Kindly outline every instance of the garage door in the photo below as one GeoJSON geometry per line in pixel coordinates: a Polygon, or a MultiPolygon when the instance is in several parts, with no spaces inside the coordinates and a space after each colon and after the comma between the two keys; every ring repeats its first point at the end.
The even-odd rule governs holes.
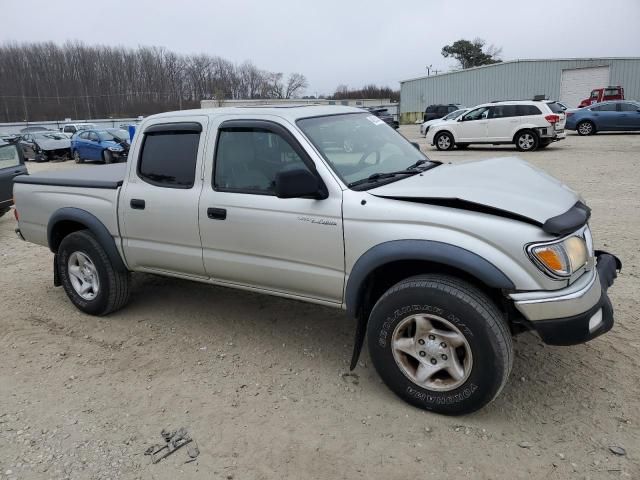
{"type": "Polygon", "coordinates": [[[591,91],[596,88],[604,87],[609,85],[609,66],[595,67],[563,70],[561,80],[560,101],[566,104],[571,108],[577,107],[581,100],[589,97],[591,91]]]}

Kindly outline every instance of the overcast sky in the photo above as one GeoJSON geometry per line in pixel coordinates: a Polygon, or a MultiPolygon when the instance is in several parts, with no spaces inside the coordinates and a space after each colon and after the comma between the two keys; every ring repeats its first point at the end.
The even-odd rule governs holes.
{"type": "Polygon", "coordinates": [[[0,41],[52,41],[79,40],[90,44],[162,46],[181,53],[206,53],[220,56],[235,62],[251,60],[258,66],[271,71],[304,73],[309,81],[308,94],[330,94],[340,82],[354,88],[373,82],[399,89],[398,81],[426,74],[426,64],[446,71],[455,63],[440,56],[441,47],[461,38],[471,39],[479,37],[503,49],[502,59],[613,56],[640,56],[640,0],[538,0],[531,2],[500,0],[270,0],[107,0],[103,2],[56,3],[49,0],[0,0],[3,21],[0,30],[0,41]]]}

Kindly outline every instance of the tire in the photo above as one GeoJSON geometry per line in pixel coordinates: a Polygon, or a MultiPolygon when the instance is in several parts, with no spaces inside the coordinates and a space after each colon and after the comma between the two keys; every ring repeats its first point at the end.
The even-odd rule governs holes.
{"type": "Polygon", "coordinates": [[[576,126],[576,130],[579,135],[583,136],[587,136],[592,135],[596,133],[596,129],[594,124],[590,121],[586,120],[579,122],[576,126]]]}
{"type": "Polygon", "coordinates": [[[435,145],[437,149],[443,151],[452,150],[455,145],[453,137],[450,133],[446,132],[442,132],[437,134],[436,135],[434,141],[435,145]]]}
{"type": "Polygon", "coordinates": [[[540,142],[537,134],[532,130],[522,130],[516,134],[514,141],[516,148],[520,151],[533,151],[537,149],[540,142]]]}
{"type": "Polygon", "coordinates": [[[466,143],[457,143],[456,146],[456,148],[463,150],[468,148],[470,144],[466,143]]]}
{"type": "Polygon", "coordinates": [[[102,155],[104,160],[104,163],[107,164],[111,164],[113,161],[113,154],[108,150],[104,150],[102,155]]]}
{"type": "Polygon", "coordinates": [[[477,288],[456,278],[442,275],[425,275],[405,279],[389,289],[376,303],[371,313],[367,327],[368,345],[373,364],[385,384],[402,399],[416,407],[448,415],[455,415],[473,412],[488,404],[499,394],[508,379],[513,361],[513,351],[511,334],[502,314],[488,297],[477,288]],[[418,325],[418,319],[427,319],[434,330],[423,325],[419,339],[404,335],[411,330],[411,321],[418,325]],[[419,367],[432,372],[421,385],[415,375],[420,375],[419,367]],[[410,350],[411,355],[399,350],[393,345],[410,350]],[[453,377],[452,370],[458,372],[458,378],[453,377]]]}
{"type": "Polygon", "coordinates": [[[123,307],[128,301],[130,289],[130,273],[114,268],[107,254],[93,234],[86,230],[81,230],[70,234],[63,238],[56,256],[57,268],[60,275],[60,281],[68,297],[77,308],[88,314],[100,316],[109,314],[123,307]],[[81,287],[92,284],[82,297],[81,287]],[[77,267],[76,274],[71,271],[71,266],[77,267]]]}
{"type": "Polygon", "coordinates": [[[80,156],[79,152],[76,150],[74,150],[73,153],[73,158],[75,162],[76,163],[80,164],[84,162],[84,161],[80,156]]]}

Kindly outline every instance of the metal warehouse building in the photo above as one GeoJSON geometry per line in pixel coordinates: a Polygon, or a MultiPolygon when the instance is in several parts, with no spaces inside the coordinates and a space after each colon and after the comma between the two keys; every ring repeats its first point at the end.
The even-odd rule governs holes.
{"type": "Polygon", "coordinates": [[[532,99],[536,95],[544,95],[548,98],[562,101],[572,108],[577,106],[580,101],[588,97],[592,89],[613,85],[621,85],[625,90],[625,98],[640,100],[640,58],[583,58],[575,59],[515,60],[436,75],[422,77],[401,81],[401,99],[400,103],[401,121],[412,122],[421,117],[426,107],[431,104],[446,103],[457,103],[468,106],[499,100],[532,99]]]}

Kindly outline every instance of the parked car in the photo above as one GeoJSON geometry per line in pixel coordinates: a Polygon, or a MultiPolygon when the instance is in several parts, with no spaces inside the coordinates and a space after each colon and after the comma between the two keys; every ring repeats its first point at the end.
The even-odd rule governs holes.
{"type": "Polygon", "coordinates": [[[465,108],[459,104],[436,104],[434,105],[430,105],[427,107],[423,116],[423,121],[426,122],[430,120],[439,119],[458,109],[465,108]]]}
{"type": "Polygon", "coordinates": [[[65,136],[60,134],[59,132],[46,130],[48,131],[38,131],[34,133],[27,133],[22,135],[19,141],[25,159],[40,162],[54,160],[67,160],[71,158],[70,147],[70,140],[65,136]]]}
{"type": "Polygon", "coordinates": [[[379,107],[365,107],[365,109],[382,120],[393,128],[395,129],[399,128],[399,122],[394,119],[393,115],[389,112],[387,108],[379,107]]]}
{"type": "Polygon", "coordinates": [[[48,132],[53,131],[53,130],[40,126],[32,126],[30,127],[26,127],[21,129],[20,132],[22,134],[28,133],[43,132],[48,132]]]}
{"type": "Polygon", "coordinates": [[[477,106],[455,120],[447,120],[434,125],[429,129],[426,135],[427,142],[440,150],[449,150],[455,147],[462,149],[472,144],[514,144],[519,151],[530,151],[540,148],[544,148],[553,142],[564,139],[566,135],[564,131],[565,115],[561,107],[554,102],[548,101],[509,101],[507,102],[494,102],[477,106]]]}
{"type": "Polygon", "coordinates": [[[0,217],[7,213],[13,203],[13,179],[19,175],[27,174],[27,170],[24,164],[24,160],[22,156],[20,148],[14,143],[8,143],[0,140],[0,217]]]}
{"type": "Polygon", "coordinates": [[[112,135],[113,135],[117,142],[125,142],[128,146],[130,143],[130,136],[128,131],[124,129],[120,128],[109,128],[105,130],[112,135]]]}
{"type": "Polygon", "coordinates": [[[421,135],[426,135],[427,132],[430,126],[434,124],[442,121],[451,120],[455,120],[461,115],[465,113],[470,110],[467,108],[461,108],[463,109],[456,110],[445,116],[439,119],[435,119],[427,121],[422,123],[420,127],[420,131],[421,135]]]}
{"type": "Polygon", "coordinates": [[[626,101],[610,101],[597,104],[574,111],[567,112],[567,117],[566,128],[570,130],[575,130],[581,135],[591,135],[603,131],[627,131],[640,130],[640,102],[626,101]]]}
{"type": "Polygon", "coordinates": [[[66,124],[60,129],[62,133],[73,135],[79,131],[86,130],[95,129],[98,127],[92,123],[69,123],[71,124],[66,124]]]}
{"type": "Polygon", "coordinates": [[[73,136],[71,140],[71,149],[72,155],[76,163],[82,163],[87,160],[102,161],[107,164],[122,161],[126,161],[129,149],[129,143],[112,134],[106,130],[83,130],[73,136]]]}
{"type": "Polygon", "coordinates": [[[412,405],[444,414],[459,414],[479,409],[498,395],[508,378],[513,361],[512,333],[533,328],[547,344],[568,345],[589,341],[613,328],[613,307],[606,293],[622,264],[614,255],[595,250],[589,225],[590,209],[576,192],[521,159],[503,158],[454,164],[431,161],[390,126],[358,108],[330,106],[227,108],[163,113],[143,120],[128,163],[17,176],[14,189],[18,223],[17,234],[30,242],[48,246],[54,254],[54,285],[61,285],[72,303],[85,314],[106,315],[123,307],[129,301],[131,272],[146,272],[285,297],[344,309],[357,323],[351,366],[355,368],[366,333],[372,363],[388,387],[412,405]],[[334,146],[349,136],[369,146],[365,152],[347,153],[334,146]]]}
{"type": "Polygon", "coordinates": [[[613,100],[624,100],[624,89],[620,85],[616,86],[612,86],[595,89],[590,94],[589,98],[582,100],[578,106],[578,108],[582,108],[587,107],[596,103],[613,100]]]}

